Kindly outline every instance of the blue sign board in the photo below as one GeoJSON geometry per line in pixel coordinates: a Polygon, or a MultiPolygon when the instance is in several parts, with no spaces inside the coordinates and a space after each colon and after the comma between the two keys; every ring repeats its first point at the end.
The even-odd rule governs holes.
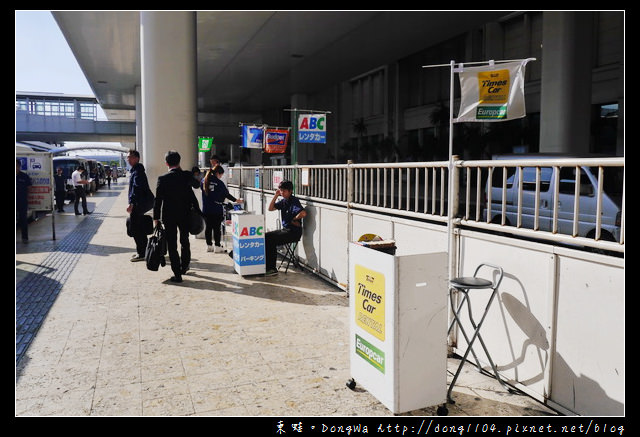
{"type": "Polygon", "coordinates": [[[263,145],[264,131],[262,127],[253,126],[249,125],[242,125],[242,138],[243,136],[242,147],[245,148],[258,148],[262,149],[263,145]]]}

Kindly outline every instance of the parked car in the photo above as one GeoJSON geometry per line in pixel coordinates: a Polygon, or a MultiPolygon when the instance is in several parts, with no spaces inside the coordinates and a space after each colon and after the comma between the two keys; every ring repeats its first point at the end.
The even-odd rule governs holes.
{"type": "Polygon", "coordinates": [[[106,185],[106,172],[102,163],[98,161],[97,164],[97,182],[98,186],[102,186],[106,185]]]}
{"type": "MultiPolygon", "coordinates": [[[[620,225],[622,201],[622,187],[623,169],[619,167],[603,167],[604,173],[601,212],[601,240],[618,241],[620,236],[620,225]]],[[[598,185],[598,167],[580,166],[578,237],[594,238],[596,233],[597,190],[598,185]]],[[[558,234],[573,235],[576,174],[576,166],[560,167],[558,174],[559,182],[557,223],[558,234]]],[[[553,231],[554,192],[556,173],[552,167],[540,167],[540,188],[538,212],[538,229],[544,231],[553,231]]],[[[521,228],[534,229],[536,182],[536,167],[522,167],[522,189],[521,228]]],[[[505,225],[517,225],[519,174],[516,167],[507,167],[505,225]]],[[[487,200],[487,190],[491,182],[490,222],[495,223],[502,223],[503,177],[501,169],[495,168],[492,180],[485,189],[485,200],[487,200]]],[[[572,158],[568,156],[525,155],[501,155],[492,157],[494,160],[515,159],[549,159],[572,158]]],[[[483,214],[486,221],[486,207],[483,214]]]]}
{"type": "MultiPolygon", "coordinates": [[[[58,168],[62,168],[63,174],[66,180],[66,186],[67,190],[66,199],[72,201],[75,199],[75,192],[71,178],[72,173],[81,165],[86,169],[88,168],[87,160],[81,157],[65,156],[53,157],[53,171],[56,172],[58,168]]],[[[85,179],[87,174],[85,171],[85,179]]]]}

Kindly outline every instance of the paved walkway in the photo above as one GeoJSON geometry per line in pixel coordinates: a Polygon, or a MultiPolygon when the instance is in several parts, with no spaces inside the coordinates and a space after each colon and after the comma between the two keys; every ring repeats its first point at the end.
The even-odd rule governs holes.
{"type": "MultiPolygon", "coordinates": [[[[389,410],[365,390],[345,387],[350,377],[348,347],[348,298],[346,293],[310,273],[290,268],[288,273],[272,277],[241,277],[234,272],[231,259],[225,254],[206,253],[204,240],[191,237],[192,264],[181,285],[170,282],[171,271],[168,265],[157,272],[147,271],[144,262],[132,263],[133,240],[126,236],[126,178],[108,188],[104,188],[88,199],[91,216],[74,216],[72,204],[64,213],[54,213],[56,240],[52,240],[52,219],[50,215],[30,225],[30,242],[24,245],[16,232],[16,363],[15,416],[394,416],[389,410]]],[[[508,394],[496,381],[470,369],[465,370],[454,390],[455,405],[448,405],[449,416],[544,416],[557,414],[527,396],[508,394]]],[[[437,405],[405,414],[416,416],[435,416],[437,405]]],[[[449,358],[449,380],[459,361],[449,358]]]]}

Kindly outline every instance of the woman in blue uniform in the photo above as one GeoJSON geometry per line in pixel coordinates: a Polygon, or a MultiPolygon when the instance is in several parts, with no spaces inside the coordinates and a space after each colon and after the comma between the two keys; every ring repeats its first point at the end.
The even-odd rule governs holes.
{"type": "Polygon", "coordinates": [[[224,209],[223,204],[226,198],[234,202],[242,203],[242,199],[237,199],[229,193],[228,189],[221,178],[224,173],[224,169],[218,165],[209,169],[202,181],[202,209],[205,216],[205,236],[207,247],[207,252],[221,253],[225,251],[220,244],[221,234],[221,224],[224,218],[224,209]]]}

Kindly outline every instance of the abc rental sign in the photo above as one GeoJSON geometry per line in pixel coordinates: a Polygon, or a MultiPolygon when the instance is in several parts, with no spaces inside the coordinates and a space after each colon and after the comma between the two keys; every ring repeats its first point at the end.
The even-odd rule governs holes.
{"type": "Polygon", "coordinates": [[[298,120],[298,141],[301,143],[326,143],[326,114],[300,114],[298,120]]]}

